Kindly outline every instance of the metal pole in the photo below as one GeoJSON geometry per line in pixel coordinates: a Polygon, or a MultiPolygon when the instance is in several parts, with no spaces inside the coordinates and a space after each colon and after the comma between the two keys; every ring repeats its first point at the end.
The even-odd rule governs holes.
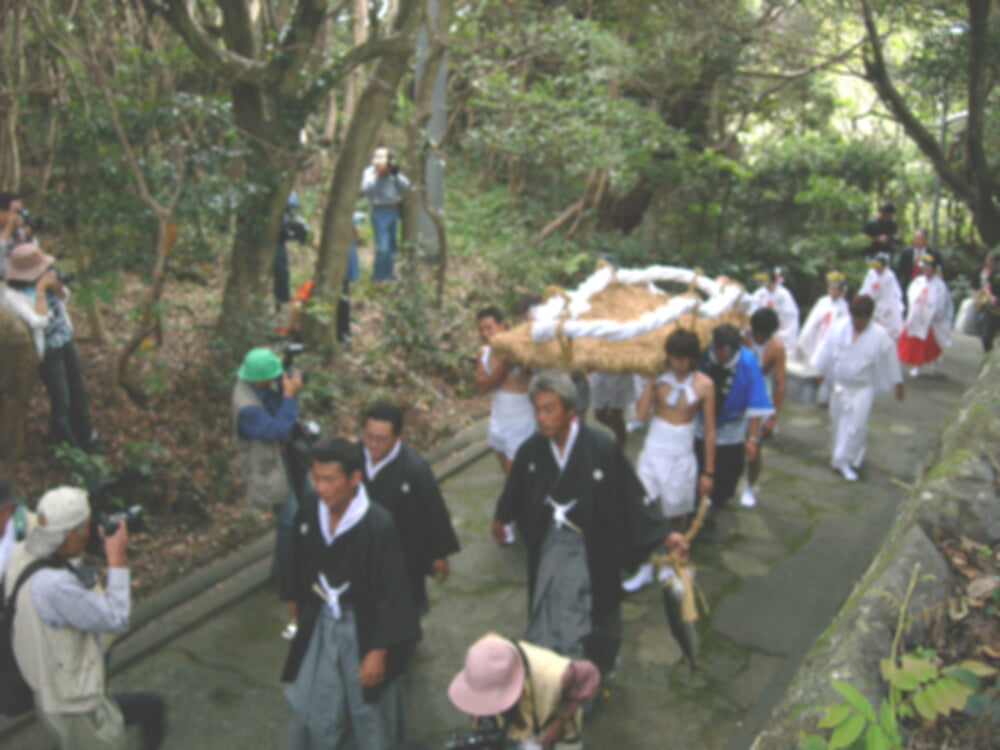
{"type": "MultiPolygon", "coordinates": [[[[437,70],[433,72],[435,79],[431,96],[431,112],[427,126],[427,137],[429,142],[436,143],[443,137],[447,123],[446,90],[447,54],[445,52],[437,70]]],[[[443,211],[444,179],[444,160],[430,150],[425,156],[426,191],[429,204],[438,212],[443,211]]],[[[419,256],[429,261],[435,261],[440,254],[440,239],[433,221],[421,205],[419,209],[418,234],[417,242],[419,256]]],[[[429,48],[426,28],[421,28],[417,42],[417,54],[418,60],[417,79],[430,72],[424,69],[429,48]]],[[[439,13],[438,0],[428,0],[428,12],[431,28],[437,28],[439,13]]]]}

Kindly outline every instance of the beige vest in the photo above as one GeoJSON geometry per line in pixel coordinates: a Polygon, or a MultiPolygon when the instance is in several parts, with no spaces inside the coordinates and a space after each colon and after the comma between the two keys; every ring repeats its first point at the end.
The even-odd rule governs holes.
{"type": "MultiPolygon", "coordinates": [[[[562,679],[572,660],[550,650],[536,646],[526,641],[517,642],[528,664],[528,674],[522,694],[517,706],[519,713],[525,720],[525,727],[509,726],[507,736],[519,742],[535,736],[534,718],[538,719],[538,730],[542,731],[556,713],[562,698],[562,679]]],[[[582,732],[582,710],[579,710],[565,725],[560,737],[560,741],[572,741],[578,739],[582,732]]]]}
{"type": "MultiPolygon", "coordinates": [[[[12,630],[12,643],[14,654],[25,680],[34,692],[36,708],[47,713],[83,713],[95,710],[105,698],[105,676],[103,652],[95,635],[70,628],[49,628],[41,619],[34,605],[30,591],[34,578],[30,578],[18,594],[17,609],[12,630]]],[[[29,554],[22,542],[11,554],[5,577],[8,591],[12,591],[18,576],[35,558],[29,554]]]]}
{"type": "Polygon", "coordinates": [[[242,380],[237,380],[233,393],[232,404],[232,414],[234,434],[239,448],[239,466],[247,488],[247,501],[253,507],[269,509],[287,502],[290,490],[287,474],[282,459],[280,446],[275,443],[243,438],[238,432],[238,415],[241,410],[251,406],[264,408],[259,398],[250,385],[242,380]]]}

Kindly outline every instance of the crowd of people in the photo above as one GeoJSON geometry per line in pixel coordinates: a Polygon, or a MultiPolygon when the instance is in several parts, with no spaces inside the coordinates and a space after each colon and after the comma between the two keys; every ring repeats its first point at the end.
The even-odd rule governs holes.
{"type": "MultiPolygon", "coordinates": [[[[472,376],[479,392],[492,396],[487,443],[495,451],[505,480],[489,526],[496,543],[507,546],[521,539],[527,556],[527,619],[521,639],[487,632],[471,645],[447,692],[454,706],[475,717],[493,717],[500,732],[523,748],[581,748],[584,715],[615,671],[624,632],[622,599],[648,584],[675,580],[679,571],[649,561],[659,551],[683,560],[689,551],[685,535],[702,496],[716,516],[737,494],[742,507],[756,507],[764,444],[776,433],[793,362],[811,367],[832,426],[830,467],[848,481],[856,481],[865,456],[868,418],[876,395],[887,390],[904,399],[902,362],[914,377],[935,367],[950,339],[951,301],[941,276],[942,259],[917,231],[913,245],[893,256],[894,223],[889,203],[865,229],[872,237],[869,271],[853,297],[842,272],[827,272],[827,294],[816,301],[800,329],[799,306],[774,267],[756,277],[760,287],[745,297],[750,326],[716,325],[706,348],[691,330],[678,327],[664,341],[664,373],[648,378],[618,373],[533,372],[493,347],[509,320],[497,306],[478,311],[475,323],[481,342],[472,376]],[[635,468],[624,453],[629,409],[649,428],[635,468]],[[589,407],[611,434],[585,423],[589,407]]],[[[360,436],[302,440],[298,400],[303,377],[265,346],[245,353],[232,392],[232,426],[248,505],[273,512],[276,526],[273,573],[289,619],[281,635],[290,642],[281,682],[290,718],[286,743],[295,750],[409,748],[401,680],[429,609],[427,578],[445,581],[460,546],[443,496],[427,461],[403,440],[404,411],[397,403],[377,402],[364,411],[360,436]]],[[[148,692],[108,697],[101,636],[125,630],[130,608],[126,524],[94,530],[86,491],[65,487],[48,491],[29,514],[10,483],[0,477],[0,577],[13,609],[12,648],[43,725],[60,748],[122,748],[127,724],[137,723],[147,748],[159,748],[166,726],[163,697],[148,692]],[[91,533],[99,534],[107,565],[104,587],[81,558],[91,533]]],[[[20,234],[16,201],[0,194],[0,226],[6,277],[5,301],[31,328],[53,405],[52,440],[92,448],[97,436],[90,423],[65,303],[68,292],[53,269],[54,259],[20,234]]],[[[391,279],[395,226],[405,185],[388,152],[379,149],[363,185],[372,197],[377,280],[391,279]]],[[[983,308],[995,333],[1000,279],[996,256],[991,256],[982,275],[983,308]]]]}

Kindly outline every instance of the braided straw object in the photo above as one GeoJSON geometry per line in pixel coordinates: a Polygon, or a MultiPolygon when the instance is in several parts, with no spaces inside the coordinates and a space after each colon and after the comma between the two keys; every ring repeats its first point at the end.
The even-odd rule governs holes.
{"type": "Polygon", "coordinates": [[[741,285],[724,279],[711,279],[699,271],[667,266],[654,266],[644,269],[615,269],[601,261],[593,274],[571,292],[549,286],[543,303],[532,310],[532,319],[494,337],[490,345],[499,356],[533,369],[553,368],[565,371],[577,370],[640,374],[654,377],[665,370],[664,342],[677,326],[695,330],[703,347],[708,345],[712,329],[722,323],[731,323],[742,329],[747,323],[748,296],[741,285]],[[658,284],[668,284],[681,290],[675,294],[667,294],[658,284]]]}

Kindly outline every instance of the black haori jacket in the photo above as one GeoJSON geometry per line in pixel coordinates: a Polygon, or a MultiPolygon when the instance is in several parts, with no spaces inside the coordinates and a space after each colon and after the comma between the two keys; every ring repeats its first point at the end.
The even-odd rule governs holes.
{"type": "MultiPolygon", "coordinates": [[[[391,517],[382,507],[372,502],[359,522],[327,546],[319,527],[318,508],[320,501],[310,486],[296,518],[290,572],[281,583],[282,599],[297,601],[299,609],[298,631],[291,645],[282,675],[282,682],[294,681],[306,652],[321,608],[326,605],[312,588],[320,572],[324,573],[331,586],[338,587],[348,580],[350,584],[341,599],[341,605],[353,607],[360,656],[379,648],[387,649],[386,673],[383,685],[402,674],[410,645],[420,640],[421,634],[417,613],[413,605],[399,538],[391,517]]],[[[378,689],[366,692],[366,700],[375,700],[378,689]]],[[[359,496],[365,492],[359,485],[359,496]]]]}
{"type": "Polygon", "coordinates": [[[600,617],[614,610],[622,599],[621,573],[634,570],[665,538],[669,528],[657,504],[650,500],[628,460],[612,438],[581,423],[566,466],[561,475],[549,440],[537,432],[518,449],[509,477],[496,506],[495,519],[505,523],[516,521],[528,549],[529,589],[529,607],[540,560],[542,544],[553,517],[552,507],[545,502],[548,497],[561,504],[578,501],[566,517],[583,532],[593,598],[593,617],[600,617]]]}

